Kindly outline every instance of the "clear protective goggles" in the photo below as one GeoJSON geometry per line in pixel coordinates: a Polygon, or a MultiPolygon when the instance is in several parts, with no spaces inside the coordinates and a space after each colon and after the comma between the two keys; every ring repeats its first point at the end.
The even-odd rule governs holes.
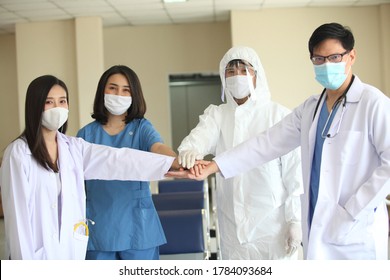
{"type": "Polygon", "coordinates": [[[225,77],[230,77],[238,75],[247,75],[254,76],[256,75],[256,71],[255,70],[252,66],[244,64],[245,63],[236,62],[233,66],[229,66],[225,68],[225,77]]]}

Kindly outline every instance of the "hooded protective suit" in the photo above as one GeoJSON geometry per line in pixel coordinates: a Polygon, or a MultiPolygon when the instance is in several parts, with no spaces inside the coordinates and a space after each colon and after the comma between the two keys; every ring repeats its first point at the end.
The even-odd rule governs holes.
{"type": "MultiPolygon", "coordinates": [[[[223,179],[220,175],[216,174],[217,188],[217,209],[220,234],[222,259],[282,259],[290,257],[286,252],[286,241],[300,239],[301,232],[300,225],[300,196],[303,192],[299,149],[284,156],[257,167],[248,172],[229,179],[223,179]]],[[[234,47],[227,52],[220,62],[220,73],[223,89],[222,99],[225,94],[227,102],[218,106],[210,105],[201,116],[198,124],[182,142],[178,149],[180,155],[190,151],[199,158],[208,154],[217,155],[239,144],[265,130],[279,121],[290,112],[288,109],[271,101],[265,74],[259,58],[253,49],[245,47],[234,47]],[[251,96],[245,103],[239,106],[226,88],[225,79],[225,69],[229,62],[236,59],[241,59],[250,63],[256,71],[256,87],[251,89],[251,96]]],[[[292,257],[296,258],[297,254],[292,257]]]]}

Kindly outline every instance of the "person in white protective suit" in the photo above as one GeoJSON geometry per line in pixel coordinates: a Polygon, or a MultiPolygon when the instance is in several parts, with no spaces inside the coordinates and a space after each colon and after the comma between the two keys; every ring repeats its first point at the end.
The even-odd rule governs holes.
{"type": "Polygon", "coordinates": [[[318,27],[311,36],[308,43],[311,61],[313,65],[316,79],[324,88],[321,94],[311,96],[276,125],[234,148],[219,155],[210,162],[198,162],[193,170],[180,172],[169,172],[168,176],[191,178],[201,180],[213,173],[218,172],[225,178],[231,178],[267,162],[300,146],[301,150],[304,192],[301,196],[303,236],[302,240],[304,259],[335,260],[345,260],[365,259],[388,260],[389,223],[385,200],[390,191],[390,134],[388,128],[390,121],[390,98],[373,86],[365,83],[352,73],[352,67],[356,60],[356,52],[354,48],[354,37],[350,29],[338,23],[327,23],[318,27]]]}
{"type": "MultiPolygon", "coordinates": [[[[303,191],[301,180],[301,169],[299,151],[297,150],[243,174],[226,180],[217,174],[217,207],[222,259],[297,259],[297,249],[301,244],[300,203],[300,195],[303,191]]],[[[223,56],[219,67],[223,93],[226,97],[227,102],[218,106],[210,105],[201,116],[198,124],[182,142],[178,149],[179,153],[179,161],[185,169],[193,167],[196,159],[201,159],[207,154],[217,155],[239,144],[276,123],[289,113],[288,109],[271,101],[270,95],[264,71],[258,56],[253,49],[246,47],[233,47],[223,56]]]]}

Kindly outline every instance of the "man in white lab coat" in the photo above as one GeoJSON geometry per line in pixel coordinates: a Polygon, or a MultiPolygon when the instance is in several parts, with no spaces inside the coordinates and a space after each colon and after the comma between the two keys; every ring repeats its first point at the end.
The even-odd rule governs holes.
{"type": "Polygon", "coordinates": [[[309,259],[388,259],[388,238],[389,226],[385,198],[390,192],[390,134],[387,128],[390,123],[390,99],[376,88],[362,82],[351,70],[356,58],[353,34],[349,29],[337,23],[328,23],[320,26],[313,33],[309,41],[310,58],[314,66],[317,81],[324,87],[323,93],[311,97],[275,126],[230,151],[216,157],[196,178],[200,179],[214,172],[220,171],[224,178],[230,178],[264,163],[301,146],[303,177],[305,193],[302,197],[302,217],[304,258],[309,259]]]}
{"type": "MultiPolygon", "coordinates": [[[[297,250],[301,242],[300,194],[303,192],[299,150],[287,154],[243,174],[226,180],[217,174],[217,209],[220,234],[222,259],[297,259],[297,250]]],[[[223,90],[227,103],[217,106],[211,104],[200,118],[200,122],[182,142],[179,148],[179,161],[185,168],[191,168],[194,164],[196,159],[200,159],[209,154],[217,155],[235,146],[265,130],[285,117],[290,111],[284,107],[271,101],[270,95],[264,71],[258,56],[253,49],[246,47],[234,47],[225,54],[220,63],[220,74],[223,90]]]]}

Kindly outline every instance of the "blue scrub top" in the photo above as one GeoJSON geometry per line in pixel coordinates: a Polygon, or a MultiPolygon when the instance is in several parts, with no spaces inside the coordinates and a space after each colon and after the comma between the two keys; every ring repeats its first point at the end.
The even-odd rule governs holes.
{"type": "MultiPolygon", "coordinates": [[[[151,197],[149,182],[131,181],[121,181],[87,180],[86,183],[87,209],[87,218],[92,220],[96,223],[90,226],[90,237],[87,250],[110,251],[122,251],[132,249],[141,250],[159,246],[166,243],[165,235],[151,197]]],[[[82,138],[91,143],[101,144],[113,147],[128,147],[145,151],[150,151],[151,146],[158,142],[162,143],[161,137],[150,122],[146,118],[136,119],[127,124],[124,130],[118,134],[113,136],[109,135],[103,128],[101,124],[95,121],[87,125],[78,132],[77,136],[82,138]]],[[[116,168],[115,163],[111,168],[116,168]]]]}
{"type": "Polygon", "coordinates": [[[317,201],[319,189],[320,175],[322,155],[323,144],[325,139],[322,136],[322,131],[324,131],[324,135],[327,135],[330,127],[332,123],[336,112],[337,112],[338,106],[332,111],[332,115],[330,116],[325,102],[324,101],[321,109],[317,126],[316,132],[316,136],[314,152],[312,164],[311,174],[310,181],[310,190],[309,221],[309,226],[311,226],[312,219],[314,214],[315,206],[317,201]],[[326,128],[324,129],[324,127],[328,118],[329,120],[326,128]]]}

